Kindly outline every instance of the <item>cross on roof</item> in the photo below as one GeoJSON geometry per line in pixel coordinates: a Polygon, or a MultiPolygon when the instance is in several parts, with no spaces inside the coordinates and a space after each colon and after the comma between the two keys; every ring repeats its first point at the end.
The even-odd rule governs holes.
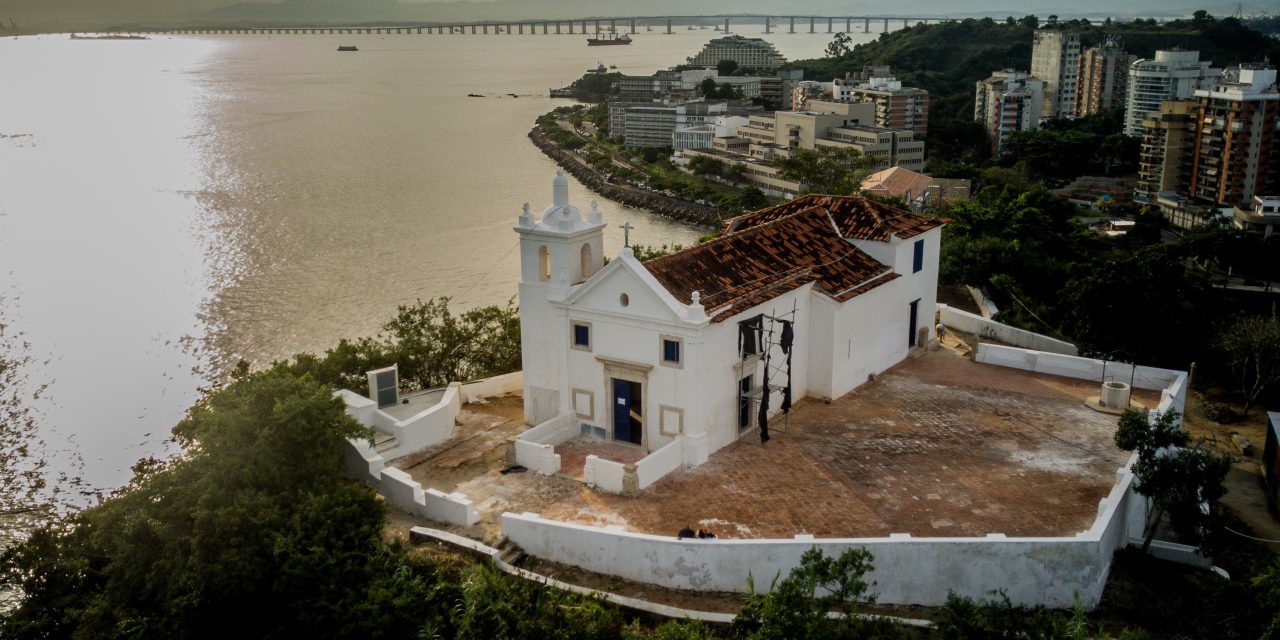
{"type": "Polygon", "coordinates": [[[624,247],[629,247],[629,232],[634,228],[628,221],[623,224],[618,226],[624,230],[624,247]]]}

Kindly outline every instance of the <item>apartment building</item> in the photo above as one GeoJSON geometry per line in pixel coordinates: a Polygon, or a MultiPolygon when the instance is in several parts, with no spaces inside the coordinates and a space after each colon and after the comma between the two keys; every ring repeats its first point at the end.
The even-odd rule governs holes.
{"type": "Polygon", "coordinates": [[[1158,50],[1153,59],[1140,59],[1130,64],[1126,92],[1125,135],[1141,136],[1143,120],[1152,114],[1158,113],[1163,102],[1167,100],[1191,99],[1197,90],[1208,87],[1221,76],[1221,70],[1212,68],[1210,61],[1199,61],[1199,51],[1158,50]]]}
{"type": "Polygon", "coordinates": [[[1197,200],[1225,205],[1241,205],[1256,196],[1280,194],[1280,142],[1277,138],[1277,121],[1280,117],[1280,91],[1276,83],[1276,69],[1254,65],[1229,68],[1213,86],[1194,92],[1197,103],[1196,130],[1191,157],[1192,164],[1188,192],[1197,200]]]}
{"type": "MultiPolygon", "coordinates": [[[[1158,113],[1150,114],[1143,120],[1139,162],[1139,170],[1134,199],[1140,203],[1156,205],[1160,193],[1174,194],[1187,191],[1190,154],[1195,132],[1195,122],[1199,107],[1195,102],[1187,100],[1171,100],[1163,103],[1158,113]]],[[[1184,219],[1175,211],[1165,213],[1172,223],[1187,228],[1199,223],[1195,220],[1184,219]]]]}
{"type": "Polygon", "coordinates": [[[760,38],[750,38],[737,35],[731,35],[714,39],[707,43],[699,53],[688,59],[688,64],[701,67],[715,67],[721,60],[732,60],[741,68],[751,69],[774,70],[786,63],[785,59],[772,44],[760,38]]]}
{"type": "Polygon", "coordinates": [[[1123,106],[1126,98],[1129,66],[1137,59],[1124,51],[1122,37],[1110,35],[1105,38],[1102,45],[1085,49],[1080,58],[1074,110],[1074,116],[1081,117],[1096,114],[1123,106]]]}
{"type": "Polygon", "coordinates": [[[863,81],[860,77],[847,76],[843,79],[838,78],[833,81],[832,95],[836,101],[869,102],[876,105],[876,125],[892,129],[903,129],[912,131],[922,138],[927,134],[929,94],[926,90],[903,86],[901,82],[887,72],[889,67],[877,67],[875,71],[885,71],[885,75],[871,77],[863,81]]]}
{"type": "Polygon", "coordinates": [[[1035,31],[1034,36],[1030,76],[1043,81],[1043,98],[1041,102],[1041,119],[1049,119],[1074,116],[1075,111],[1081,50],[1080,33],[1046,30],[1035,31]]]}
{"type": "Polygon", "coordinates": [[[1045,82],[1024,72],[1009,70],[995,71],[992,76],[976,83],[974,120],[984,125],[992,140],[992,155],[998,155],[1007,139],[1016,132],[1035,129],[1039,127],[1043,107],[1045,82]]]}

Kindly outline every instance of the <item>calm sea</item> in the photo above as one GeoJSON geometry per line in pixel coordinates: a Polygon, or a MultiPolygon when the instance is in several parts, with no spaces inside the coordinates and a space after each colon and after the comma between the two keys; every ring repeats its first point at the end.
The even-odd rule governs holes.
{"type": "MultiPolygon", "coordinates": [[[[373,334],[399,305],[438,296],[453,296],[455,309],[505,302],[514,295],[519,266],[513,224],[525,200],[537,210],[548,203],[554,166],[525,137],[536,116],[561,103],[545,96],[600,62],[637,75],[681,63],[717,33],[705,29],[668,35],[641,30],[631,46],[588,48],[581,36],[345,35],[158,37],[145,41],[73,41],[62,35],[0,40],[0,320],[29,344],[29,379],[50,389],[34,407],[60,467],[78,453],[86,480],[100,487],[118,486],[139,457],[174,453],[167,434],[207,383],[240,357],[259,365],[303,350],[320,351],[341,338],[373,334]],[[339,44],[357,45],[357,53],[337,53],[339,44]]],[[[701,231],[600,199],[607,220],[606,252],[615,254],[623,242],[618,225],[630,220],[635,243],[691,242],[701,231]]],[[[787,58],[819,57],[831,36],[823,33],[770,36],[787,58]]],[[[581,206],[595,197],[574,182],[570,197],[581,206]]]]}

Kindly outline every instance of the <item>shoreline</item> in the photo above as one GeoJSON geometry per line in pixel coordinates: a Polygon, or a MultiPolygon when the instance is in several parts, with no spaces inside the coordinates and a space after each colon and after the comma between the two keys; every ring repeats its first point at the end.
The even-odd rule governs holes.
{"type": "Polygon", "coordinates": [[[639,208],[659,216],[695,226],[711,229],[718,228],[722,220],[722,210],[701,205],[662,194],[643,190],[630,186],[611,183],[599,172],[588,165],[575,155],[555,144],[535,124],[528,135],[533,144],[560,167],[597,195],[628,206],[639,208]]]}

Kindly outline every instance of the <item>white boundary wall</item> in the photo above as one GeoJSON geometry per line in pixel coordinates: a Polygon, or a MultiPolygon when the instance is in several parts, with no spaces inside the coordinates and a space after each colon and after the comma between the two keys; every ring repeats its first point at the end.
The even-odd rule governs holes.
{"type": "Polygon", "coordinates": [[[939,322],[948,327],[984,338],[994,339],[1018,347],[1073,356],[1078,355],[1078,349],[1074,344],[1000,323],[987,318],[942,304],[937,304],[939,322]]]}
{"type": "Polygon", "coordinates": [[[385,466],[385,459],[372,448],[367,441],[348,439],[349,446],[346,452],[345,461],[348,475],[371,486],[391,504],[410,513],[445,523],[466,526],[474,525],[480,520],[471,501],[461,493],[446,494],[434,489],[424,489],[403,470],[385,466]]]}
{"type": "Polygon", "coordinates": [[[479,521],[471,501],[460,493],[447,494],[434,489],[425,489],[402,470],[387,466],[386,461],[427,447],[447,439],[452,433],[455,419],[460,409],[460,384],[452,383],[446,390],[440,401],[406,420],[397,420],[377,408],[375,402],[348,390],[334,392],[347,404],[347,413],[358,422],[393,436],[397,439],[397,446],[380,453],[366,440],[348,439],[349,446],[345,454],[345,462],[348,475],[373,487],[391,504],[410,513],[445,523],[469,526],[479,521]]]}
{"type": "Polygon", "coordinates": [[[586,484],[593,485],[602,490],[614,493],[624,493],[624,478],[626,474],[626,465],[621,463],[600,458],[595,455],[588,455],[585,461],[583,472],[583,479],[586,484]]]}
{"type": "MultiPolygon", "coordinates": [[[[766,592],[775,576],[788,574],[806,550],[816,546],[831,556],[850,548],[865,548],[873,554],[872,590],[882,604],[944,605],[949,592],[976,599],[989,598],[993,590],[1003,589],[1014,605],[1072,607],[1077,593],[1083,606],[1092,610],[1100,601],[1115,550],[1143,536],[1147,501],[1133,491],[1132,456],[1118,472],[1108,496],[1099,502],[1097,518],[1089,529],[1073,536],[1009,538],[997,532],[981,538],[915,538],[907,534],[892,534],[887,538],[816,539],[804,533],[792,539],[686,540],[549,520],[534,513],[504,513],[500,519],[504,535],[531,555],[600,573],[669,588],[708,591],[741,591],[752,579],[758,592],[766,592]]],[[[1101,379],[1104,361],[983,344],[975,357],[981,362],[1082,379],[1101,379]]],[[[1136,387],[1162,390],[1162,399],[1157,411],[1183,410],[1186,392],[1186,372],[1146,367],[1133,368],[1106,362],[1107,375],[1132,376],[1136,387]]],[[[624,465],[589,456],[584,471],[587,481],[611,490],[605,483],[621,485],[624,465]]]]}
{"type": "Polygon", "coordinates": [[[349,390],[340,390],[334,393],[343,399],[347,406],[347,413],[358,422],[395,438],[396,446],[381,452],[384,459],[390,460],[422,449],[447,439],[452,433],[455,420],[462,407],[460,383],[451,383],[445,390],[440,400],[435,404],[404,420],[398,420],[389,414],[377,408],[376,403],[349,390]]]}
{"type": "Polygon", "coordinates": [[[643,490],[669,473],[677,469],[682,465],[684,456],[684,436],[679,436],[663,447],[653,452],[636,463],[637,483],[637,490],[643,490]]]}
{"type": "Polygon", "coordinates": [[[575,437],[578,433],[578,426],[573,413],[563,413],[518,435],[514,444],[517,464],[543,475],[553,475],[559,472],[561,467],[561,457],[555,452],[554,447],[575,437]]]}
{"type": "Polygon", "coordinates": [[[1087,609],[1098,605],[1116,548],[1128,544],[1132,474],[1123,468],[1108,497],[1099,502],[1099,517],[1089,530],[1070,537],[1010,538],[995,533],[982,538],[915,538],[906,534],[894,534],[887,538],[845,539],[818,539],[802,534],[793,539],[687,540],[601,528],[544,519],[532,513],[501,515],[503,535],[533,556],[631,580],[675,589],[740,592],[752,581],[759,592],[768,591],[774,576],[790,573],[806,550],[816,546],[832,557],[850,548],[865,548],[873,554],[872,590],[883,604],[941,606],[950,592],[977,599],[990,598],[992,590],[1004,589],[1014,605],[1072,607],[1076,592],[1087,609]]]}
{"type": "Polygon", "coordinates": [[[1180,413],[1184,412],[1187,389],[1187,372],[1144,366],[1135,366],[1120,362],[1115,362],[988,344],[980,344],[975,355],[975,361],[984,363],[1073,378],[1098,381],[1100,386],[1104,375],[1108,381],[1132,382],[1134,387],[1151,390],[1160,390],[1162,399],[1156,411],[1161,413],[1173,408],[1180,413]]]}
{"type": "Polygon", "coordinates": [[[461,384],[464,404],[470,404],[487,398],[522,392],[523,388],[523,375],[522,370],[461,384]]]}

